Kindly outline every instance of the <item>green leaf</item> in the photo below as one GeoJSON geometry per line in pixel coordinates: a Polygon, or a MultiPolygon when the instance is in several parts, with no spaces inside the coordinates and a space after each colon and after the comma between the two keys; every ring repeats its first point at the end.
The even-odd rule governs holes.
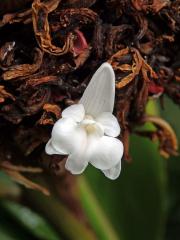
{"type": "MultiPolygon", "coordinates": [[[[180,157],[178,156],[176,157],[171,157],[167,160],[168,182],[168,196],[167,200],[168,206],[168,216],[166,234],[166,239],[170,240],[175,239],[179,239],[180,233],[180,227],[179,229],[180,223],[180,189],[179,185],[180,181],[180,157]]],[[[165,98],[164,101],[164,109],[165,110],[161,109],[161,116],[167,121],[168,121],[174,130],[178,138],[179,143],[180,141],[180,129],[179,125],[180,115],[180,108],[169,99],[170,98],[165,98]]]]}
{"type": "MultiPolygon", "coordinates": [[[[159,240],[163,239],[166,217],[166,163],[164,159],[160,157],[156,144],[145,138],[136,136],[131,136],[131,147],[130,151],[133,159],[131,163],[122,162],[122,171],[120,177],[115,181],[108,180],[100,171],[92,167],[88,167],[86,174],[86,177],[90,186],[94,192],[94,196],[103,210],[106,217],[117,233],[120,240],[159,240]]],[[[91,211],[90,217],[91,223],[99,237],[98,239],[103,240],[103,234],[107,236],[106,233],[107,229],[105,224],[103,222],[103,218],[100,219],[96,214],[96,207],[93,207],[94,201],[87,197],[82,198],[82,202],[87,214],[91,211]]],[[[148,107],[148,112],[158,112],[156,107],[151,103],[148,107]]],[[[85,196],[86,191],[85,187],[84,188],[80,185],[82,196],[85,196]]],[[[153,127],[147,125],[146,130],[153,127]]],[[[106,239],[110,240],[112,239],[107,237],[106,239]]]]}
{"type": "Polygon", "coordinates": [[[14,202],[10,201],[3,201],[2,203],[1,201],[1,206],[13,216],[15,220],[19,222],[22,226],[31,232],[34,236],[38,237],[38,239],[49,240],[60,240],[59,236],[56,233],[50,226],[46,221],[45,219],[44,219],[39,215],[28,208],[14,202]]]}
{"type": "Polygon", "coordinates": [[[12,217],[0,204],[0,239],[3,240],[17,240],[32,239],[32,235],[21,226],[17,224],[17,223],[12,217]]]}
{"type": "Polygon", "coordinates": [[[4,197],[9,196],[16,198],[19,196],[21,191],[20,192],[20,187],[9,178],[9,176],[7,176],[4,172],[0,171],[0,197],[4,197]]]}
{"type": "Polygon", "coordinates": [[[16,240],[17,239],[18,240],[18,238],[14,238],[14,237],[9,235],[9,231],[4,229],[0,226],[0,239],[3,240],[16,240]]]}
{"type": "Polygon", "coordinates": [[[97,200],[96,197],[89,186],[89,185],[86,180],[82,175],[79,179],[78,177],[79,193],[79,197],[85,210],[89,220],[97,235],[98,239],[109,240],[107,239],[116,240],[120,240],[120,238],[119,238],[111,225],[110,221],[107,218],[105,214],[97,200]]]}
{"type": "Polygon", "coordinates": [[[163,109],[159,107],[160,108],[160,112],[162,117],[163,118],[170,124],[175,131],[178,137],[179,140],[180,138],[180,128],[179,124],[180,116],[180,107],[173,102],[168,98],[164,98],[164,109],[163,109]]]}
{"type": "MultiPolygon", "coordinates": [[[[95,194],[108,217],[115,229],[119,234],[119,239],[128,240],[136,239],[141,240],[157,240],[162,239],[165,220],[165,184],[166,182],[164,164],[164,160],[160,157],[155,145],[150,142],[149,140],[133,136],[131,140],[133,161],[129,164],[124,163],[121,175],[118,180],[114,181],[107,180],[97,169],[89,169],[87,173],[87,177],[91,186],[95,193],[95,194]]],[[[105,231],[103,228],[101,231],[105,231]]]]}
{"type": "Polygon", "coordinates": [[[38,211],[56,228],[57,232],[61,233],[64,236],[69,240],[96,240],[96,238],[93,231],[81,221],[77,218],[74,215],[55,195],[51,192],[51,195],[48,197],[36,191],[31,191],[27,190],[25,195],[27,200],[29,199],[29,204],[38,211]]]}

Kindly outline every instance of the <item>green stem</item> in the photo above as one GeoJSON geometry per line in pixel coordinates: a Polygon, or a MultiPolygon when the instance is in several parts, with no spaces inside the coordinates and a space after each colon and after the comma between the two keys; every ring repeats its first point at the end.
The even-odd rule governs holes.
{"type": "Polygon", "coordinates": [[[105,215],[99,204],[92,191],[88,183],[85,178],[85,177],[80,176],[78,180],[79,192],[80,199],[82,203],[82,205],[87,215],[89,220],[97,235],[99,240],[120,240],[120,239],[116,234],[109,221],[105,215]]]}
{"type": "Polygon", "coordinates": [[[30,205],[34,205],[32,206],[35,207],[37,211],[41,212],[46,218],[55,227],[58,232],[64,235],[70,240],[75,240],[79,239],[84,240],[95,240],[96,238],[93,233],[80,222],[75,217],[60,201],[53,196],[48,197],[42,194],[35,191],[26,191],[26,197],[27,199],[31,199],[30,205]]]}

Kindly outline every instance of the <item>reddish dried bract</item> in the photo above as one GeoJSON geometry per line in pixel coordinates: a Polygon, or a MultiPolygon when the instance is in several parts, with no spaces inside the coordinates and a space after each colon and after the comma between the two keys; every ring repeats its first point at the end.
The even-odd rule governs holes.
{"type": "Polygon", "coordinates": [[[150,94],[162,94],[164,91],[164,87],[158,85],[153,82],[150,82],[148,86],[148,90],[150,94]]]}
{"type": "Polygon", "coordinates": [[[84,34],[81,31],[77,30],[76,31],[75,30],[76,36],[73,42],[73,45],[72,50],[74,55],[76,56],[84,52],[88,47],[88,46],[85,36],[84,38],[84,34]]]}

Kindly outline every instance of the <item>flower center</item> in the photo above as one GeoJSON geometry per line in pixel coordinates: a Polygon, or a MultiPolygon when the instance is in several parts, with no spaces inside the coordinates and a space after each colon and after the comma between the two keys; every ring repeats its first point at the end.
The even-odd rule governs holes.
{"type": "Polygon", "coordinates": [[[104,135],[104,131],[102,126],[97,122],[95,121],[91,115],[86,115],[84,119],[81,123],[82,127],[83,126],[86,131],[88,135],[94,134],[101,137],[102,136],[104,135]]]}
{"type": "Polygon", "coordinates": [[[89,120],[93,120],[94,121],[93,117],[90,115],[85,115],[85,118],[83,119],[87,120],[85,119],[89,120]]]}
{"type": "Polygon", "coordinates": [[[97,128],[96,123],[92,123],[94,124],[87,124],[85,127],[87,134],[91,134],[96,132],[97,130],[97,128]]]}

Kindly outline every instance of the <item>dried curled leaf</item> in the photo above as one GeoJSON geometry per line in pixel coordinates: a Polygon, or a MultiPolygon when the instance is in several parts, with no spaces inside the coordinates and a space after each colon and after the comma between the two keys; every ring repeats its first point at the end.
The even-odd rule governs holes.
{"type": "MultiPolygon", "coordinates": [[[[0,92],[0,115],[1,119],[0,128],[2,139],[2,145],[7,146],[8,152],[12,149],[13,161],[31,159],[35,162],[44,161],[40,158],[44,153],[44,144],[48,141],[51,125],[60,117],[61,109],[78,102],[92,75],[100,64],[110,58],[109,62],[113,65],[116,73],[116,92],[115,111],[121,126],[121,138],[124,144],[124,158],[130,161],[129,150],[129,136],[136,126],[142,123],[144,117],[146,104],[149,97],[158,97],[162,94],[166,94],[178,104],[180,104],[180,90],[179,49],[179,31],[180,27],[179,8],[179,0],[170,1],[154,0],[139,1],[135,0],[109,0],[105,1],[87,0],[69,0],[65,1],[57,0],[24,0],[33,2],[32,8],[30,3],[26,4],[26,10],[22,7],[16,13],[16,8],[6,9],[0,17],[0,33],[1,37],[0,48],[0,73],[1,77],[0,92]],[[28,71],[36,61],[33,50],[38,44],[44,53],[38,69],[28,71]],[[7,131],[9,131],[8,139],[6,139],[7,131]],[[13,81],[4,81],[7,77],[7,80],[14,79],[13,81]]],[[[157,131],[149,134],[152,139],[157,138],[163,143],[161,148],[170,154],[172,142],[171,137],[164,138],[166,131],[157,125],[157,131]]],[[[55,160],[47,157],[48,168],[50,162],[55,160]]],[[[2,159],[8,159],[5,154],[2,159]]],[[[16,0],[7,0],[14,3],[16,0]]],[[[4,4],[2,0],[0,5],[4,4]]]]}
{"type": "MultiPolygon", "coordinates": [[[[121,49],[125,48],[126,45],[124,43],[126,40],[127,36],[131,35],[133,30],[132,26],[131,26],[127,24],[122,24],[118,26],[108,26],[107,28],[107,32],[108,32],[105,44],[105,48],[106,54],[108,57],[108,58],[112,56],[113,54],[117,52],[121,49]]],[[[96,48],[102,47],[102,43],[104,38],[104,32],[105,28],[104,25],[102,29],[96,29],[102,31],[102,33],[98,33],[98,36],[96,36],[95,43],[95,45],[98,44],[101,46],[96,46],[96,48]],[[98,39],[99,38],[101,39],[98,39]],[[101,41],[98,41],[99,40],[101,41]]],[[[102,25],[101,26],[102,28],[102,25]]]]}
{"type": "Polygon", "coordinates": [[[86,1],[78,0],[66,0],[64,3],[65,6],[76,8],[89,7],[95,3],[97,1],[95,0],[84,0],[86,1]]]}
{"type": "Polygon", "coordinates": [[[24,127],[22,127],[18,128],[13,137],[13,139],[16,143],[17,148],[20,150],[23,155],[24,156],[28,156],[33,153],[33,151],[37,149],[39,147],[44,143],[46,142],[48,138],[47,135],[46,131],[42,131],[44,130],[38,126],[35,126],[37,127],[27,129],[24,127]]]}
{"type": "Polygon", "coordinates": [[[2,70],[6,70],[12,65],[14,57],[14,51],[15,43],[14,41],[12,42],[6,42],[0,49],[0,67],[2,70]]]}
{"type": "Polygon", "coordinates": [[[6,72],[4,72],[2,76],[4,80],[9,80],[20,77],[25,77],[30,75],[36,72],[40,67],[42,62],[43,56],[43,54],[41,50],[37,48],[35,49],[34,58],[34,63],[32,64],[28,64],[16,65],[10,66],[6,72]]]}
{"type": "Polygon", "coordinates": [[[14,101],[15,101],[15,97],[11,94],[6,91],[4,86],[1,86],[0,84],[0,103],[4,103],[2,102],[6,101],[4,100],[8,98],[13,100],[14,101]]]}
{"type": "Polygon", "coordinates": [[[146,82],[149,82],[150,80],[148,74],[149,74],[151,78],[157,78],[157,75],[153,70],[150,65],[148,65],[142,57],[137,49],[133,48],[127,48],[121,50],[114,54],[108,61],[112,66],[114,70],[117,70],[121,72],[121,73],[125,73],[127,74],[126,76],[122,78],[120,82],[116,84],[116,87],[119,89],[124,87],[128,84],[135,79],[135,77],[141,73],[143,78],[146,82]],[[132,59],[131,64],[124,64],[124,61],[127,59],[132,59]]]}
{"type": "Polygon", "coordinates": [[[49,88],[43,87],[39,87],[34,89],[36,90],[33,92],[27,92],[29,91],[24,92],[22,98],[20,103],[19,101],[19,105],[24,112],[25,113],[28,115],[31,115],[36,113],[40,110],[41,110],[44,104],[49,101],[49,99],[51,95],[51,91],[49,88]],[[28,101],[24,101],[27,99],[28,97],[28,101]]]}
{"type": "Polygon", "coordinates": [[[44,76],[40,77],[34,77],[33,79],[33,77],[27,80],[25,84],[25,86],[23,86],[23,88],[34,87],[45,84],[48,84],[53,83],[58,81],[58,77],[56,76],[44,76]]]}
{"type": "Polygon", "coordinates": [[[155,13],[159,12],[161,9],[169,5],[170,3],[170,1],[168,0],[155,0],[151,1],[149,0],[145,1],[141,0],[131,0],[134,7],[139,11],[143,11],[147,12],[151,11],[155,13]]]}
{"type": "Polygon", "coordinates": [[[36,173],[40,173],[44,171],[40,168],[32,167],[28,167],[30,166],[26,167],[21,165],[14,165],[11,163],[7,161],[4,161],[0,163],[0,167],[7,170],[14,171],[23,172],[36,173]]]}
{"type": "Polygon", "coordinates": [[[152,132],[144,133],[148,136],[153,140],[159,140],[160,145],[159,147],[160,153],[163,157],[167,158],[171,155],[177,156],[178,154],[177,149],[178,151],[178,141],[175,133],[171,126],[164,120],[158,117],[154,116],[145,116],[142,120],[143,123],[150,122],[154,124],[156,126],[157,130],[152,132]]]}
{"type": "Polygon", "coordinates": [[[26,187],[27,188],[40,191],[41,192],[45,195],[49,196],[50,194],[48,190],[44,187],[38,184],[33,182],[18,172],[14,171],[6,170],[5,171],[13,180],[22,185],[26,187]]]}
{"type": "Polygon", "coordinates": [[[60,15],[60,20],[61,26],[66,27],[74,23],[74,22],[78,22],[78,25],[85,24],[93,22],[97,22],[96,21],[98,17],[98,16],[95,12],[90,9],[86,8],[72,8],[64,10],[63,10],[60,15]]]}
{"type": "Polygon", "coordinates": [[[0,1],[0,14],[8,12],[17,11],[22,8],[24,8],[27,4],[32,2],[32,0],[12,0],[8,1],[10,0],[6,0],[4,1],[0,1]]]}
{"type": "Polygon", "coordinates": [[[21,166],[16,166],[12,164],[9,162],[4,162],[0,163],[0,169],[1,169],[7,174],[15,181],[24,186],[31,189],[40,191],[41,192],[46,195],[50,195],[49,190],[44,187],[38,184],[33,182],[21,174],[20,172],[37,173],[43,172],[42,171],[42,169],[38,168],[27,167],[21,166]]]}
{"type": "MultiPolygon", "coordinates": [[[[164,89],[164,91],[175,103],[180,104],[180,85],[178,81],[176,81],[176,77],[178,73],[174,69],[174,73],[170,68],[166,67],[163,66],[159,68],[158,76],[160,80],[161,85],[164,89]]],[[[179,64],[178,61],[180,60],[177,60],[177,65],[179,64]]]]}
{"type": "Polygon", "coordinates": [[[57,8],[60,2],[60,0],[52,0],[45,4],[39,0],[34,0],[33,4],[32,5],[32,13],[33,25],[36,38],[39,45],[44,51],[54,55],[62,55],[68,52],[70,47],[71,47],[73,39],[73,34],[69,33],[62,48],[56,46],[52,44],[52,39],[51,39],[49,23],[48,18],[48,14],[53,11],[57,8]]]}
{"type": "Polygon", "coordinates": [[[61,110],[58,105],[52,104],[45,104],[43,107],[44,112],[42,116],[38,122],[41,125],[48,125],[48,124],[52,125],[60,118],[61,114],[61,110]],[[52,115],[56,116],[55,117],[54,120],[52,115]]]}
{"type": "Polygon", "coordinates": [[[137,14],[133,16],[134,18],[137,22],[139,26],[139,30],[135,37],[136,41],[142,39],[148,30],[148,22],[147,18],[145,18],[143,14],[139,13],[140,14],[137,14]]]}
{"type": "Polygon", "coordinates": [[[31,22],[32,21],[31,17],[31,13],[32,13],[31,9],[29,9],[24,11],[23,11],[19,13],[11,13],[5,14],[0,22],[0,27],[2,27],[7,24],[10,24],[22,22],[22,23],[27,24],[31,22]]]}

